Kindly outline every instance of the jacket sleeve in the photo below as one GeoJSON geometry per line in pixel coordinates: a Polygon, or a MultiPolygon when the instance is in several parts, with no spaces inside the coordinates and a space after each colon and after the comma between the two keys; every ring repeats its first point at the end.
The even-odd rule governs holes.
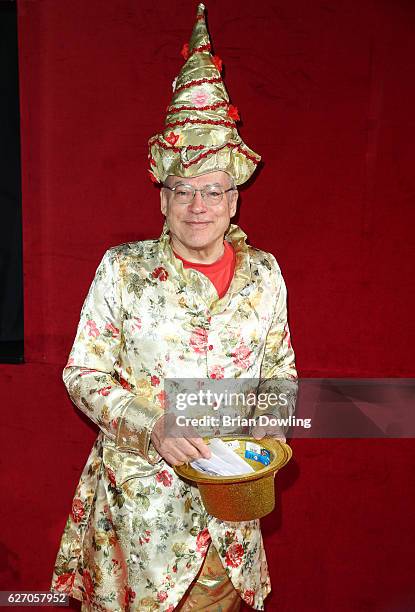
{"type": "Polygon", "coordinates": [[[156,407],[145,398],[139,396],[121,384],[124,380],[117,374],[116,367],[119,362],[120,353],[124,348],[123,329],[123,312],[121,294],[121,277],[117,255],[114,249],[109,249],[101,260],[82,308],[75,340],[66,366],[63,371],[63,381],[74,404],[81,410],[114,442],[119,450],[136,453],[153,465],[161,459],[149,440],[155,422],[163,413],[162,409],[156,407]]]}
{"type": "MultiPolygon", "coordinates": [[[[294,413],[298,387],[298,379],[295,361],[295,356],[291,341],[289,327],[287,319],[287,289],[280,268],[272,255],[273,273],[275,279],[276,295],[274,310],[271,324],[267,334],[263,359],[261,366],[260,383],[258,389],[258,401],[255,411],[255,416],[262,414],[270,414],[283,419],[287,419],[294,413]],[[282,399],[276,399],[283,393],[282,399]]],[[[281,427],[285,432],[288,428],[288,424],[281,427]]]]}

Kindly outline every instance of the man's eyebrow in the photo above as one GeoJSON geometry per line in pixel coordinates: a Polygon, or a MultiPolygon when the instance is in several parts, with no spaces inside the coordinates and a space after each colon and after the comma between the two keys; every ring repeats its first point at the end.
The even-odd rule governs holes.
{"type": "MultiPolygon", "coordinates": [[[[208,183],[202,186],[201,188],[212,187],[216,187],[225,188],[218,182],[214,182],[216,183],[208,183]]],[[[174,184],[169,186],[173,187],[177,185],[185,185],[190,187],[194,187],[192,185],[183,181],[179,181],[174,183],[172,183],[174,184]]]]}

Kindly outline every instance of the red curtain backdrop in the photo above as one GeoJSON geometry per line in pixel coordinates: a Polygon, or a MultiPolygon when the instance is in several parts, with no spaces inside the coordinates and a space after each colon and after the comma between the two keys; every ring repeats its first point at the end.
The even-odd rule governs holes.
{"type": "MultiPolygon", "coordinates": [[[[409,1],[361,0],[231,2],[227,0],[209,0],[208,21],[215,51],[224,61],[226,86],[242,117],[241,133],[246,143],[263,156],[264,164],[256,179],[242,192],[238,221],[252,244],[276,254],[288,286],[290,327],[300,375],[320,377],[414,377],[413,279],[415,206],[414,139],[415,5],[409,1]]],[[[147,178],[147,139],[161,128],[173,81],[183,63],[179,52],[193,27],[196,4],[187,0],[150,2],[135,0],[20,0],[18,4],[23,187],[26,365],[1,367],[2,421],[1,431],[2,513],[0,568],[0,589],[48,590],[57,548],[78,479],[97,431],[72,405],[60,379],[73,340],[82,303],[104,250],[119,243],[159,236],[162,223],[157,190],[147,178]]],[[[414,531],[412,521],[415,457],[413,440],[293,440],[294,459],[278,476],[279,508],[263,522],[273,587],[267,610],[405,611],[415,608],[413,573],[414,531]]]]}

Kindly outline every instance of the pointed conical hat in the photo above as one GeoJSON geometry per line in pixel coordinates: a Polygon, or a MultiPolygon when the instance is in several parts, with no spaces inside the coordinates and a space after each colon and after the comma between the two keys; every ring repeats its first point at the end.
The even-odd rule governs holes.
{"type": "Polygon", "coordinates": [[[186,60],[178,76],[173,83],[173,96],[167,111],[164,130],[149,140],[150,177],[157,182],[164,182],[168,175],[192,177],[219,170],[225,171],[232,176],[236,184],[241,184],[247,181],[255,170],[261,158],[242,141],[236,127],[236,122],[239,118],[237,108],[231,105],[221,74],[221,60],[211,54],[211,45],[205,19],[205,8],[203,4],[198,4],[196,21],[189,44],[184,46],[182,53],[186,60]]]}

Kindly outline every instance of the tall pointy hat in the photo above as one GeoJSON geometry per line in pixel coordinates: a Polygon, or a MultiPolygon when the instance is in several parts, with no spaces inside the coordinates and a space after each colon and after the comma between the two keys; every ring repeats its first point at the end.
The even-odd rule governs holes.
{"type": "Polygon", "coordinates": [[[237,108],[229,103],[229,98],[221,76],[222,63],[219,57],[211,55],[211,45],[205,21],[205,8],[203,4],[198,4],[196,21],[189,44],[183,47],[182,54],[186,61],[173,84],[173,96],[167,111],[164,130],[149,140],[150,177],[156,182],[163,182],[168,175],[192,177],[219,170],[225,171],[232,176],[236,184],[241,184],[247,181],[256,169],[261,157],[247,147],[240,137],[236,127],[239,117],[237,108]]]}

